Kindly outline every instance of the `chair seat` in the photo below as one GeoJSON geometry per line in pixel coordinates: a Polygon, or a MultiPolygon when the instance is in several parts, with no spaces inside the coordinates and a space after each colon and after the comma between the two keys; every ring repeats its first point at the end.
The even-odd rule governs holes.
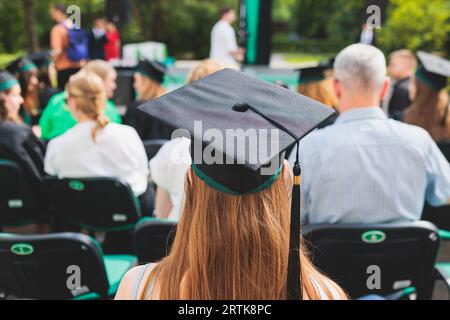
{"type": "Polygon", "coordinates": [[[122,279],[126,272],[132,267],[137,264],[137,257],[130,255],[105,255],[104,260],[108,279],[110,287],[109,291],[109,295],[112,296],[116,293],[122,279]]]}
{"type": "MultiPolygon", "coordinates": [[[[105,255],[103,257],[107,274],[109,285],[108,297],[114,297],[119,287],[121,281],[126,272],[130,269],[137,264],[137,257],[130,255],[105,255]]],[[[93,300],[100,299],[99,295],[94,293],[90,293],[76,298],[76,300],[93,300]]]]}

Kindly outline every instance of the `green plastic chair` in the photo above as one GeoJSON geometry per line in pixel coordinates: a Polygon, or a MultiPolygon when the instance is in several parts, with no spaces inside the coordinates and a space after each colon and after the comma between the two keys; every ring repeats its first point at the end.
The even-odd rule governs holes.
{"type": "Polygon", "coordinates": [[[0,287],[0,291],[4,297],[10,296],[20,299],[71,300],[112,299],[117,291],[121,280],[125,273],[136,264],[137,260],[135,256],[127,255],[104,255],[100,246],[97,241],[86,235],[73,233],[25,236],[6,234],[0,234],[0,287]]]}

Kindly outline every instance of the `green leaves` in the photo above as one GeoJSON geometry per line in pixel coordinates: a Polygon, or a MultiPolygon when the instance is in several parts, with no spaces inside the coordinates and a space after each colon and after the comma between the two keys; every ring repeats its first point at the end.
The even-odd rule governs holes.
{"type": "Polygon", "coordinates": [[[380,30],[379,35],[380,45],[387,51],[391,51],[402,48],[408,48],[412,50],[416,50],[420,49],[428,51],[444,51],[449,53],[448,43],[450,35],[450,2],[447,0],[391,0],[391,6],[389,11],[387,24],[380,30]]]}

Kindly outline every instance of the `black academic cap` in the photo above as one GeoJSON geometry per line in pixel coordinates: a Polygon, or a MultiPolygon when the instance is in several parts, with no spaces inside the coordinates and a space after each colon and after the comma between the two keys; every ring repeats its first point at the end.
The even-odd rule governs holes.
{"type": "Polygon", "coordinates": [[[12,62],[7,66],[7,70],[11,73],[16,75],[25,72],[36,70],[37,68],[36,64],[34,64],[31,60],[26,57],[24,57],[16,60],[12,62]]]}
{"type": "Polygon", "coordinates": [[[0,71],[0,92],[5,91],[11,88],[15,85],[18,85],[19,83],[17,79],[10,73],[6,71],[0,71]]]}
{"type": "Polygon", "coordinates": [[[325,70],[329,69],[330,68],[326,65],[320,65],[313,67],[309,67],[298,69],[296,70],[300,71],[299,82],[299,84],[305,84],[309,83],[318,82],[325,80],[325,70]]]}
{"type": "Polygon", "coordinates": [[[43,51],[39,51],[31,54],[26,57],[30,60],[39,68],[47,67],[50,63],[51,62],[51,58],[50,51],[49,50],[45,50],[43,51]]]}
{"type": "Polygon", "coordinates": [[[421,64],[416,74],[418,79],[425,84],[438,91],[444,88],[447,84],[447,80],[450,76],[450,61],[435,55],[431,54],[421,51],[420,50],[417,54],[421,64]]]}
{"type": "MultiPolygon", "coordinates": [[[[234,195],[246,195],[258,192],[269,187],[280,175],[284,157],[284,152],[334,114],[332,109],[316,101],[272,84],[229,69],[224,69],[141,106],[140,110],[156,120],[174,129],[187,129],[191,138],[191,152],[193,160],[192,167],[196,175],[209,186],[219,191],[234,195]],[[210,155],[213,159],[208,159],[205,155],[210,155]]],[[[288,288],[289,298],[297,299],[301,297],[299,281],[299,260],[298,253],[300,234],[300,168],[297,162],[294,169],[296,178],[293,196],[291,235],[291,246],[288,288]]]]}
{"type": "Polygon", "coordinates": [[[164,82],[164,77],[167,71],[167,69],[165,65],[161,63],[147,60],[146,59],[144,60],[140,60],[136,69],[137,72],[161,84],[164,82]]]}

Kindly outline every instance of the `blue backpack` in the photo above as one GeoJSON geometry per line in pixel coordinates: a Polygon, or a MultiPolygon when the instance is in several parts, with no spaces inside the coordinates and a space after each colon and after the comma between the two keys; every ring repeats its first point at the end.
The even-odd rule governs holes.
{"type": "Polygon", "coordinates": [[[68,47],[67,51],[69,60],[74,62],[78,62],[83,60],[87,60],[89,56],[88,46],[89,40],[89,36],[87,32],[80,28],[68,28],[68,47]]]}

